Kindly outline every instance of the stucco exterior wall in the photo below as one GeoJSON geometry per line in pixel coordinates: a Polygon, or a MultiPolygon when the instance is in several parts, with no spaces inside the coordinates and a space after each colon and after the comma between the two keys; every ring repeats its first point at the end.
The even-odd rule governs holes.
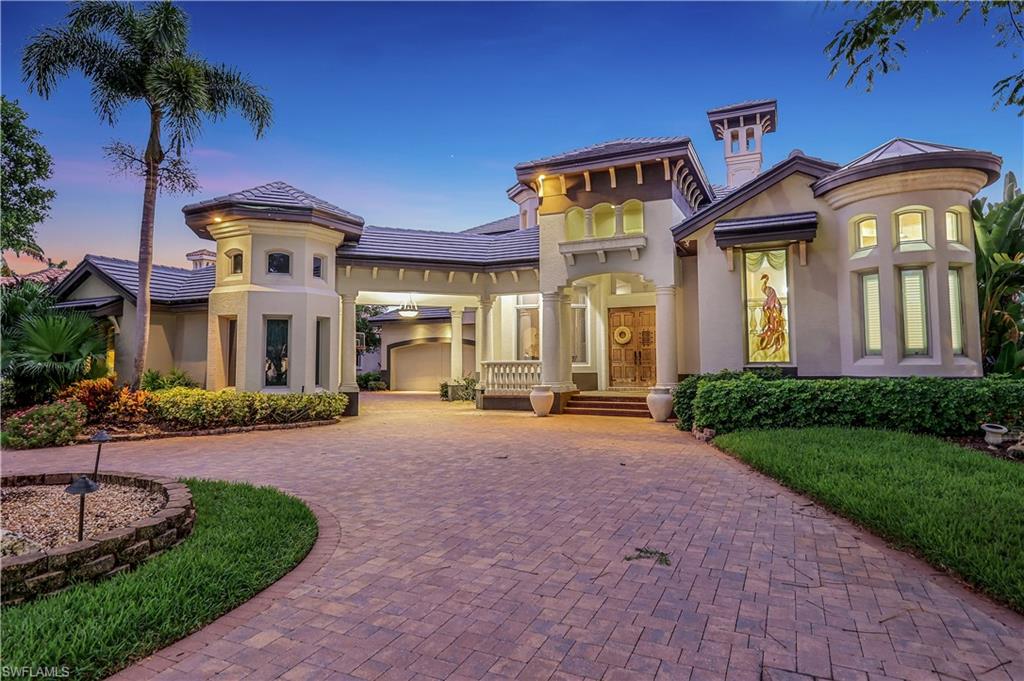
{"type": "Polygon", "coordinates": [[[177,313],[175,322],[176,332],[173,353],[175,367],[185,372],[201,385],[206,383],[206,362],[208,327],[208,310],[198,310],[182,313],[177,313]]]}

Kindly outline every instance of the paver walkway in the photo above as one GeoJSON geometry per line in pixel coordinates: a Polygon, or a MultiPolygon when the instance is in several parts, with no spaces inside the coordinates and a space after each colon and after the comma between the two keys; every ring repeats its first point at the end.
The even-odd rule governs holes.
{"type": "MultiPolygon", "coordinates": [[[[633,419],[559,416],[540,420],[526,413],[481,412],[426,396],[364,395],[362,416],[332,427],[109,445],[104,448],[104,468],[228,479],[275,485],[311,502],[321,519],[322,535],[309,559],[274,588],[205,629],[124,671],[118,678],[217,679],[674,679],[981,679],[1024,678],[1024,619],[969,593],[925,564],[895,550],[671,426],[633,419]],[[670,554],[670,567],[622,558],[644,545],[670,554]]],[[[91,467],[92,447],[4,454],[4,472],[91,467]]]]}

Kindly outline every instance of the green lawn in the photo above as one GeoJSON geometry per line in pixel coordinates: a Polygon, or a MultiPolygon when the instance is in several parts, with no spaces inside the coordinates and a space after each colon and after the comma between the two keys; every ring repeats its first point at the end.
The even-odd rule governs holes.
{"type": "Polygon", "coordinates": [[[813,498],[897,545],[914,551],[934,565],[951,570],[976,587],[1024,613],[1024,465],[987,456],[932,437],[886,431],[810,428],[764,431],[740,431],[715,437],[715,444],[791,488],[813,498]]]}
{"type": "Polygon", "coordinates": [[[255,595],[293,568],[310,551],[318,532],[315,516],[303,502],[270,488],[193,479],[185,480],[193,494],[197,515],[194,532],[183,544],[147,562],[134,571],[97,583],[80,585],[57,595],[2,610],[2,656],[5,667],[69,666],[72,679],[98,679],[189,634],[255,595]]]}

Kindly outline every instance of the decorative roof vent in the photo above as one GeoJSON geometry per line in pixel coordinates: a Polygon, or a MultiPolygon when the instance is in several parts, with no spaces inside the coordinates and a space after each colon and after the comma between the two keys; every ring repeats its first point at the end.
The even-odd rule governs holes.
{"type": "Polygon", "coordinates": [[[200,249],[186,254],[186,259],[192,263],[192,269],[196,270],[214,266],[216,263],[216,253],[207,249],[200,249]]]}
{"type": "Polygon", "coordinates": [[[762,147],[762,135],[775,131],[777,127],[777,103],[773,98],[765,100],[753,100],[709,110],[707,114],[716,140],[723,140],[727,174],[727,187],[731,188],[741,185],[760,174],[763,160],[762,147]]]}

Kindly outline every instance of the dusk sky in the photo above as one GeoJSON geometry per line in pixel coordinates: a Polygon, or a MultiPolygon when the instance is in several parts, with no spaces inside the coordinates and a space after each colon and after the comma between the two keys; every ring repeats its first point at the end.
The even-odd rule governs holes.
{"type": "MultiPolygon", "coordinates": [[[[192,22],[191,49],[208,60],[238,66],[273,99],[275,121],[267,136],[258,142],[238,116],[208,126],[191,156],[203,189],[194,196],[160,195],[156,224],[156,263],[185,266],[184,252],[205,246],[184,224],[180,210],[184,204],[276,180],[285,181],[363,216],[369,224],[448,230],[463,229],[516,212],[504,191],[514,182],[514,163],[606,140],[634,136],[689,135],[712,182],[724,181],[723,154],[706,121],[706,109],[753,98],[778,98],[779,130],[765,139],[766,167],[794,150],[845,163],[895,135],[986,150],[1004,157],[1004,170],[1022,171],[1024,127],[1013,109],[992,110],[991,84],[1019,68],[1008,51],[994,47],[993,31],[974,16],[959,26],[949,19],[911,33],[901,71],[879,78],[875,91],[844,87],[846,74],[829,81],[824,46],[851,10],[814,3],[474,4],[184,3],[192,22]]],[[[100,122],[92,110],[87,83],[78,75],[64,81],[50,101],[27,93],[20,74],[21,51],[34,32],[63,20],[66,4],[2,2],[2,92],[19,101],[54,158],[56,199],[49,220],[37,229],[47,256],[74,264],[87,252],[136,259],[142,194],[141,180],[112,176],[101,148],[115,138],[143,146],[147,121],[141,104],[126,110],[115,130],[100,122]]],[[[39,264],[19,262],[17,271],[37,269],[39,264]]],[[[1002,182],[984,192],[997,197],[1002,182]]]]}

